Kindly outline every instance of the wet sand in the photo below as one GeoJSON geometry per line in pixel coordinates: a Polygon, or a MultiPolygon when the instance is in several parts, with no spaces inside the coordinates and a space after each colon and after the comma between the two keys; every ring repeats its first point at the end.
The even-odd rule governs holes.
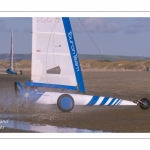
{"type": "MultiPolygon", "coordinates": [[[[82,129],[101,130],[105,132],[109,132],[136,133],[150,133],[150,109],[146,110],[142,110],[139,106],[106,106],[102,107],[98,106],[76,106],[71,112],[67,113],[63,113],[58,110],[57,106],[48,106],[35,104],[31,103],[27,103],[23,104],[16,99],[13,84],[16,81],[24,82],[30,80],[30,75],[27,71],[22,76],[18,75],[19,76],[5,75],[0,75],[0,109],[1,113],[15,113],[16,116],[5,117],[1,117],[0,119],[10,119],[21,121],[29,122],[33,124],[50,125],[62,127],[70,127],[82,129]]],[[[89,70],[84,70],[83,75],[87,94],[91,94],[103,96],[115,97],[124,99],[129,100],[135,100],[140,99],[145,97],[150,99],[150,72],[140,71],[111,71],[89,70]]],[[[14,129],[5,128],[0,130],[0,132],[21,132],[21,131],[14,129]]]]}

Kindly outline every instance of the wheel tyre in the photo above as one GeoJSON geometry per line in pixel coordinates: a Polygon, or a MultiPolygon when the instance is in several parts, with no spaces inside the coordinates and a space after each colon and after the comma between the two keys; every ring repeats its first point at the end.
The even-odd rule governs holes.
{"type": "Polygon", "coordinates": [[[150,101],[146,98],[144,98],[141,100],[143,104],[140,104],[140,107],[143,109],[148,109],[150,105],[150,101]]]}
{"type": "Polygon", "coordinates": [[[68,94],[64,94],[60,96],[57,101],[57,105],[59,109],[63,112],[68,112],[72,110],[74,106],[74,99],[72,98],[73,97],[68,94]]]}

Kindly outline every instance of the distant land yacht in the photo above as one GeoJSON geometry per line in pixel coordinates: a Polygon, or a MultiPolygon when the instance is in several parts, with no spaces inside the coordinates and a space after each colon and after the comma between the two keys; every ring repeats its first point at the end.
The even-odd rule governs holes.
{"type": "Polygon", "coordinates": [[[11,45],[10,58],[10,66],[6,71],[7,74],[13,74],[17,75],[18,73],[22,75],[22,70],[21,70],[18,72],[14,71],[13,68],[13,30],[12,28],[11,35],[11,45]]]}

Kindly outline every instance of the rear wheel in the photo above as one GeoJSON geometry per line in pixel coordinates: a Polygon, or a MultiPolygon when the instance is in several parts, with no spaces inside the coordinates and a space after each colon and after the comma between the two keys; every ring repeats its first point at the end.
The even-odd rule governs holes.
{"type": "Polygon", "coordinates": [[[142,104],[141,102],[140,107],[143,109],[148,109],[150,105],[150,101],[146,98],[142,98],[144,99],[141,99],[142,104]]]}
{"type": "Polygon", "coordinates": [[[64,94],[60,96],[57,101],[57,105],[59,109],[63,112],[68,112],[72,110],[74,106],[74,99],[72,98],[73,97],[68,94],[64,94]]]}

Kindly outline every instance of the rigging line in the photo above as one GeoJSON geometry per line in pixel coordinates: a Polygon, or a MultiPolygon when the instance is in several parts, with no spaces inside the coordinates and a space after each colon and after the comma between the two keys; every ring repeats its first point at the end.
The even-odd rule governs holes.
{"type": "Polygon", "coordinates": [[[89,33],[80,19],[78,18],[80,22],[89,36],[96,47],[100,54],[102,54],[101,51],[96,44],[92,38],[89,33]]]}
{"type": "MultiPolygon", "coordinates": [[[[49,44],[51,40],[51,36],[52,36],[55,25],[55,21],[50,35],[47,47],[47,53],[48,53],[49,44]]],[[[46,70],[47,68],[47,55],[46,56],[46,70]]],[[[46,78],[48,84],[48,80],[47,75],[46,73],[46,78]]]]}
{"type": "MultiPolygon", "coordinates": [[[[52,32],[49,39],[48,46],[47,46],[47,52],[48,52],[48,47],[49,47],[49,44],[51,39],[51,35],[53,39],[52,39],[52,42],[53,42],[53,49],[52,49],[52,52],[53,52],[53,62],[54,62],[54,64],[56,64],[55,61],[54,57],[55,55],[54,55],[54,35],[55,35],[55,29],[56,29],[57,20],[58,20],[58,18],[56,18],[52,29],[52,32]]],[[[47,60],[47,55],[46,55],[46,60],[47,60]]],[[[48,82],[48,78],[47,78],[47,82],[48,82]]],[[[60,83],[60,79],[59,79],[59,83],[60,83]]],[[[47,66],[47,63],[46,63],[46,66],[47,66]]],[[[46,74],[46,77],[47,77],[47,74],[46,74]]],[[[59,75],[58,75],[58,78],[59,78],[59,75]]],[[[47,61],[46,62],[47,62],[47,61]]],[[[46,68],[47,68],[47,67],[46,68]]]]}
{"type": "MultiPolygon", "coordinates": [[[[61,34],[57,35],[56,28],[56,27],[60,21],[60,18],[57,17],[55,20],[55,27],[53,37],[53,46],[54,44],[54,35],[61,36],[61,34]]],[[[53,48],[53,60],[56,67],[56,64],[54,52],[54,45],[53,48]]],[[[57,75],[59,84],[60,84],[60,75],[57,75]]],[[[64,33],[63,32],[63,34],[64,34],[64,33]]],[[[62,56],[62,53],[61,54],[62,56]]]]}
{"type": "MultiPolygon", "coordinates": [[[[56,65],[54,52],[54,38],[56,33],[55,30],[56,32],[56,27],[58,20],[58,18],[56,18],[55,21],[55,25],[53,31],[53,41],[52,39],[53,45],[53,60],[55,67],[56,65]]],[[[60,84],[60,80],[59,75],[57,75],[58,77],[59,84],[60,84]]]]}

